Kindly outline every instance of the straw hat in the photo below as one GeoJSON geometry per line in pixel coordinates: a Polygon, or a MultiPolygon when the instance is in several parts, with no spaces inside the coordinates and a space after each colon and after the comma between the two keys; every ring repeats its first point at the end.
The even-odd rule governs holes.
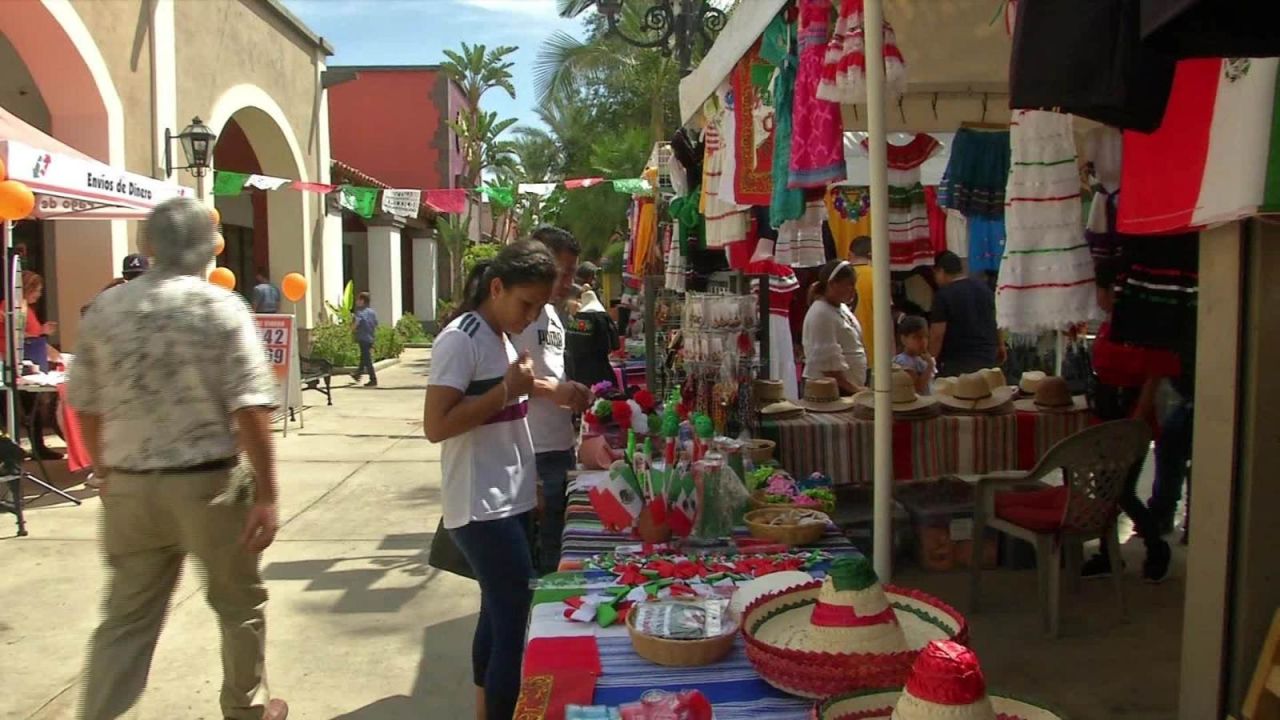
{"type": "Polygon", "coordinates": [[[988,720],[1059,720],[1057,714],[1039,706],[1011,698],[987,695],[985,680],[976,657],[970,649],[956,642],[943,640],[931,642],[921,651],[902,690],[880,690],[833,697],[819,705],[815,714],[818,720],[842,720],[849,717],[864,720],[988,720]]]}
{"type": "Polygon", "coordinates": [[[1047,376],[1043,371],[1024,371],[1021,376],[1018,387],[1020,393],[1026,396],[1033,396],[1036,392],[1040,384],[1044,381],[1047,376]]]}
{"type": "MultiPolygon", "coordinates": [[[[901,369],[893,369],[891,376],[891,386],[893,411],[896,413],[917,411],[936,406],[938,400],[931,396],[920,396],[916,393],[914,381],[906,371],[901,369]]],[[[855,403],[865,407],[874,408],[874,393],[870,391],[863,391],[854,396],[855,403]]]]}
{"type": "Polygon", "coordinates": [[[959,380],[955,377],[943,377],[934,379],[933,388],[933,396],[946,395],[953,395],[959,380]]]}
{"type": "Polygon", "coordinates": [[[992,391],[1002,387],[1010,387],[1002,368],[989,368],[980,371],[980,373],[992,391]]]}
{"type": "Polygon", "coordinates": [[[1015,402],[1015,406],[1018,410],[1049,413],[1060,412],[1070,412],[1087,409],[1087,402],[1084,396],[1072,396],[1067,382],[1064,378],[1056,376],[1050,376],[1044,378],[1038,385],[1033,398],[1022,399],[1015,402]]]}
{"type": "Polygon", "coordinates": [[[742,625],[747,657],[764,680],[790,694],[819,699],[857,690],[903,686],[919,650],[933,639],[967,640],[967,627],[962,616],[943,602],[917,591],[882,586],[866,557],[836,559],[825,579],[762,595],[747,603],[742,625]]]}
{"type": "Polygon", "coordinates": [[[866,653],[887,654],[905,652],[908,648],[904,633],[874,570],[865,558],[841,558],[834,562],[818,593],[817,600],[807,613],[793,613],[784,621],[769,623],[759,629],[758,638],[777,647],[827,653],[866,653]]]}
{"type": "Polygon", "coordinates": [[[1011,387],[1004,385],[993,388],[984,371],[961,375],[957,380],[953,393],[940,395],[938,401],[946,407],[969,412],[985,412],[997,409],[1011,401],[1013,392],[1011,387]]]}
{"type": "Polygon", "coordinates": [[[797,403],[806,409],[818,412],[839,412],[847,410],[853,407],[854,401],[852,397],[841,397],[837,381],[831,378],[815,378],[804,380],[804,397],[797,403]]]}
{"type": "Polygon", "coordinates": [[[761,416],[773,420],[788,419],[805,414],[805,409],[798,405],[787,400],[777,401],[764,406],[760,409],[761,416]]]}
{"type": "Polygon", "coordinates": [[[755,398],[758,404],[764,406],[785,400],[785,393],[783,381],[779,380],[758,379],[753,384],[755,398]]]}

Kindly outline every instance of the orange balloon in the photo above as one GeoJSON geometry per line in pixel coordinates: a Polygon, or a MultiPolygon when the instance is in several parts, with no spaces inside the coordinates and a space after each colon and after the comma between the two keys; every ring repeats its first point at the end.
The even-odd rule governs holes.
{"type": "Polygon", "coordinates": [[[230,269],[223,267],[217,267],[209,275],[208,280],[213,284],[228,290],[234,290],[236,283],[236,278],[234,274],[230,269]]]}
{"type": "Polygon", "coordinates": [[[281,288],[284,296],[291,302],[298,302],[305,296],[308,286],[308,282],[305,276],[296,272],[286,274],[282,280],[281,288]]]}
{"type": "Polygon", "coordinates": [[[0,181],[5,180],[7,176],[6,173],[6,167],[3,159],[0,159],[0,181]]]}
{"type": "Polygon", "coordinates": [[[22,183],[15,180],[0,181],[0,220],[19,220],[28,217],[34,208],[35,204],[35,197],[31,190],[22,183]]]}
{"type": "Polygon", "coordinates": [[[214,252],[215,256],[221,255],[225,249],[225,240],[221,232],[215,233],[214,252]]]}
{"type": "Polygon", "coordinates": [[[209,209],[212,221],[214,225],[220,225],[220,213],[216,207],[209,209]]]}

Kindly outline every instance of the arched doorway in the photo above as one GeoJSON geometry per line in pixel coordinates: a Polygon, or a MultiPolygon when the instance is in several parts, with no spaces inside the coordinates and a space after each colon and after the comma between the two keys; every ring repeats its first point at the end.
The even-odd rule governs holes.
{"type": "MultiPolygon", "coordinates": [[[[286,273],[299,272],[309,276],[310,197],[305,193],[285,188],[268,192],[245,187],[239,195],[214,197],[214,202],[222,217],[227,249],[217,263],[230,268],[237,276],[237,291],[249,295],[259,268],[277,285],[286,273]]],[[[253,86],[238,86],[226,92],[215,106],[209,125],[219,136],[214,153],[214,169],[306,181],[307,177],[298,143],[281,110],[264,92],[253,86]]],[[[310,317],[312,312],[310,293],[295,309],[300,321],[310,317]]]]}
{"type": "MultiPolygon", "coordinates": [[[[40,2],[6,3],[0,18],[0,104],[32,126],[102,162],[122,167],[124,159],[124,130],[123,107],[101,53],[69,0],[44,0],[40,2]]],[[[125,221],[89,221],[67,222],[24,221],[16,226],[16,236],[25,247],[29,266],[46,276],[46,299],[37,312],[44,319],[57,319],[61,324],[59,340],[64,347],[72,347],[79,328],[79,309],[117,273],[129,246],[125,221]]]]}

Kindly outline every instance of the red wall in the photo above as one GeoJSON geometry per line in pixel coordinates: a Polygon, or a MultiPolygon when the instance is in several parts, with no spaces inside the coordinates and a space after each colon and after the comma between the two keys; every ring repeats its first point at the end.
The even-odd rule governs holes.
{"type": "Polygon", "coordinates": [[[447,177],[449,158],[439,141],[448,119],[447,101],[437,104],[437,89],[445,80],[439,71],[432,69],[360,70],[355,80],[339,84],[329,89],[330,140],[332,157],[394,187],[424,189],[452,187],[451,178],[447,177]]]}
{"type": "MultiPolygon", "coordinates": [[[[261,166],[241,127],[232,118],[224,127],[216,143],[214,153],[214,169],[253,174],[262,174],[261,166]]],[[[250,194],[253,208],[253,245],[255,270],[259,268],[269,269],[269,231],[266,192],[250,189],[241,191],[250,194]]],[[[293,192],[289,190],[280,190],[276,192],[293,192]]],[[[249,282],[252,278],[243,280],[249,282]]]]}

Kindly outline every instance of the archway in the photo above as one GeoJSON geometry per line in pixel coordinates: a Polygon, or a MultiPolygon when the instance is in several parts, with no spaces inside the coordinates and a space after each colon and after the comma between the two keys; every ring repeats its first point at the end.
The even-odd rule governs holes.
{"type": "MultiPolygon", "coordinates": [[[[119,167],[124,163],[124,108],[101,53],[69,0],[43,0],[39,2],[7,3],[0,17],[0,68],[0,103],[29,124],[96,159],[119,167]]],[[[60,342],[65,348],[73,345],[78,332],[79,309],[118,272],[122,259],[129,251],[125,221],[40,222],[20,223],[19,234],[28,236],[32,251],[39,250],[39,269],[46,275],[47,297],[43,313],[61,323],[60,342]]]]}
{"type": "MultiPolygon", "coordinates": [[[[263,191],[246,188],[239,196],[219,196],[213,200],[222,215],[229,249],[218,263],[230,266],[237,276],[237,289],[248,295],[254,281],[253,274],[261,267],[277,285],[284,274],[297,271],[310,276],[310,197],[305,193],[287,189],[263,191]]],[[[214,165],[215,169],[308,181],[305,164],[295,136],[282,111],[266,93],[252,84],[230,88],[215,105],[208,124],[220,136],[215,148],[214,165]]],[[[295,308],[300,323],[312,316],[312,291],[295,308]]]]}

